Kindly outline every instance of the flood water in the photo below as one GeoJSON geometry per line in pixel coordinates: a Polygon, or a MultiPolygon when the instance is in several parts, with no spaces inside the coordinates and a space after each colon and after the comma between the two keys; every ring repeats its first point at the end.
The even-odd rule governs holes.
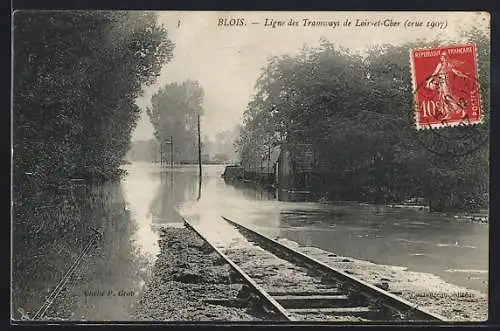
{"type": "Polygon", "coordinates": [[[198,170],[196,166],[186,166],[170,169],[147,163],[135,163],[124,167],[129,173],[122,181],[94,187],[76,187],[51,193],[36,194],[21,206],[16,206],[14,216],[13,269],[13,318],[20,318],[20,310],[33,317],[95,234],[89,225],[102,232],[102,236],[83,259],[79,268],[44,315],[44,319],[61,318],[73,320],[131,320],[134,304],[149,276],[158,251],[158,226],[163,225],[182,225],[182,216],[193,219],[215,230],[223,223],[221,215],[274,237],[282,237],[339,254],[383,264],[406,266],[411,270],[433,273],[452,283],[487,293],[488,247],[488,225],[456,220],[452,217],[415,210],[380,207],[350,203],[325,204],[280,202],[275,200],[274,194],[246,185],[233,185],[225,183],[220,176],[225,166],[204,166],[200,200],[198,201],[198,170]]]}
{"type": "Polygon", "coordinates": [[[341,255],[382,264],[408,267],[409,270],[436,274],[448,282],[484,293],[488,293],[489,235],[488,225],[457,219],[455,217],[411,208],[393,208],[346,202],[329,204],[288,202],[276,201],[274,192],[262,192],[250,186],[227,184],[219,177],[224,168],[207,168],[202,191],[201,208],[207,214],[211,209],[211,216],[203,218],[206,223],[218,215],[224,216],[269,236],[285,238],[298,242],[302,245],[315,247],[341,255]]]}

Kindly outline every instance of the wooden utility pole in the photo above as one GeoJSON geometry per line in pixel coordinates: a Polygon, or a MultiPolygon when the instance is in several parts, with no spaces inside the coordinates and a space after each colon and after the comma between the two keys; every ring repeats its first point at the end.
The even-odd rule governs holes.
{"type": "Polygon", "coordinates": [[[163,149],[164,143],[162,139],[160,142],[160,165],[163,165],[163,157],[164,159],[163,153],[163,149]]]}
{"type": "Polygon", "coordinates": [[[271,176],[270,162],[271,154],[271,146],[269,143],[268,148],[268,153],[267,168],[267,172],[266,174],[268,178],[267,179],[268,182],[270,182],[272,177],[271,176]]]}
{"type": "Polygon", "coordinates": [[[170,146],[171,162],[171,168],[173,168],[174,164],[173,154],[174,156],[173,147],[173,136],[170,136],[171,140],[170,138],[170,146]]]}
{"type": "Polygon", "coordinates": [[[198,155],[199,161],[198,159],[199,167],[199,177],[201,183],[202,175],[202,169],[201,150],[201,139],[200,120],[200,116],[198,113],[197,117],[198,135],[198,155]]]}
{"type": "Polygon", "coordinates": [[[198,197],[198,201],[201,197],[201,192],[202,174],[202,170],[201,151],[201,139],[200,120],[200,116],[198,113],[197,117],[198,137],[198,152],[199,176],[199,184],[198,197]]]}
{"type": "Polygon", "coordinates": [[[152,144],[151,149],[151,162],[154,163],[155,163],[156,157],[155,158],[156,154],[155,156],[156,152],[155,154],[156,150],[156,146],[153,142],[152,144]]]}

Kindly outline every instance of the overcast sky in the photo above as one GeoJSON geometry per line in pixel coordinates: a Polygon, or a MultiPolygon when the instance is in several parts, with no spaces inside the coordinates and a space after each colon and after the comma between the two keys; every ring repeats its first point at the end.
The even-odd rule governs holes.
{"type": "MultiPolygon", "coordinates": [[[[318,44],[320,38],[324,38],[335,44],[362,54],[366,48],[375,44],[398,44],[418,39],[434,39],[438,37],[443,39],[460,41],[460,31],[475,26],[485,30],[489,30],[489,17],[487,13],[445,12],[398,12],[234,12],[182,12],[158,12],[160,22],[167,27],[170,39],[176,44],[173,60],[164,66],[156,84],[146,89],[144,95],[136,101],[141,108],[150,104],[150,97],[162,86],[171,82],[189,79],[199,81],[205,91],[204,114],[201,123],[203,134],[212,137],[220,131],[231,129],[241,121],[241,116],[254,90],[254,85],[260,70],[266,63],[268,57],[274,55],[297,53],[303,45],[313,46],[318,44]],[[353,22],[351,27],[333,27],[303,26],[304,18],[314,21],[338,21],[342,24],[347,17],[353,22]],[[354,27],[357,19],[364,21],[390,20],[402,22],[398,27],[354,27]],[[447,22],[445,29],[423,27],[419,28],[404,28],[405,20],[421,21],[425,24],[429,21],[447,22]],[[273,28],[264,24],[265,18],[288,22],[292,18],[300,22],[298,27],[286,26],[273,28]],[[243,18],[247,26],[217,27],[219,18],[243,18]]],[[[144,111],[133,136],[133,140],[148,139],[152,137],[152,127],[144,111]]]]}

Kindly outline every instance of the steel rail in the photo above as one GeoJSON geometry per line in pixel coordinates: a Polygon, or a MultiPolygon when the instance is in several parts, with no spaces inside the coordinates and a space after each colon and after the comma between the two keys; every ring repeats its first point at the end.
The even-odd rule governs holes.
{"type": "Polygon", "coordinates": [[[275,240],[248,228],[223,216],[220,216],[227,222],[248,235],[258,240],[260,245],[277,256],[293,263],[299,264],[318,273],[318,272],[323,274],[359,293],[369,300],[376,302],[385,307],[404,314],[407,320],[422,322],[434,322],[445,321],[445,318],[437,314],[428,311],[404,299],[390,293],[364,281],[356,278],[292,248],[283,245],[275,240]]]}
{"type": "Polygon", "coordinates": [[[86,246],[81,255],[77,258],[51,293],[47,298],[44,303],[39,309],[33,317],[33,319],[37,319],[42,318],[45,313],[48,309],[53,303],[64,287],[68,281],[70,277],[76,269],[82,259],[83,256],[87,253],[91,246],[95,241],[93,238],[86,246]]]}
{"type": "Polygon", "coordinates": [[[183,217],[184,223],[187,228],[192,230],[220,256],[231,266],[233,270],[237,272],[241,277],[269,308],[274,311],[279,319],[289,321],[294,321],[295,319],[290,316],[286,309],[273,298],[247,274],[230,259],[216,247],[203,235],[199,229],[183,217]]]}
{"type": "Polygon", "coordinates": [[[41,319],[60,293],[72,275],[79,265],[83,258],[87,253],[95,242],[102,237],[102,234],[98,231],[91,227],[90,227],[92,231],[97,232],[97,235],[92,238],[85,247],[81,254],[77,258],[74,262],[66,272],[63,277],[59,282],[33,317],[33,319],[41,319]]]}

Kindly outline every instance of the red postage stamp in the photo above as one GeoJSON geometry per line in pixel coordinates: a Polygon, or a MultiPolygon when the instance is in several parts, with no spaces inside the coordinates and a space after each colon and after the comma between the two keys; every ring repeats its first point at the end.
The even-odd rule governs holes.
{"type": "Polygon", "coordinates": [[[482,119],[480,93],[478,80],[477,59],[477,49],[475,44],[463,44],[451,46],[419,49],[411,49],[410,56],[415,103],[415,116],[417,129],[474,124],[480,123],[482,119]]]}

